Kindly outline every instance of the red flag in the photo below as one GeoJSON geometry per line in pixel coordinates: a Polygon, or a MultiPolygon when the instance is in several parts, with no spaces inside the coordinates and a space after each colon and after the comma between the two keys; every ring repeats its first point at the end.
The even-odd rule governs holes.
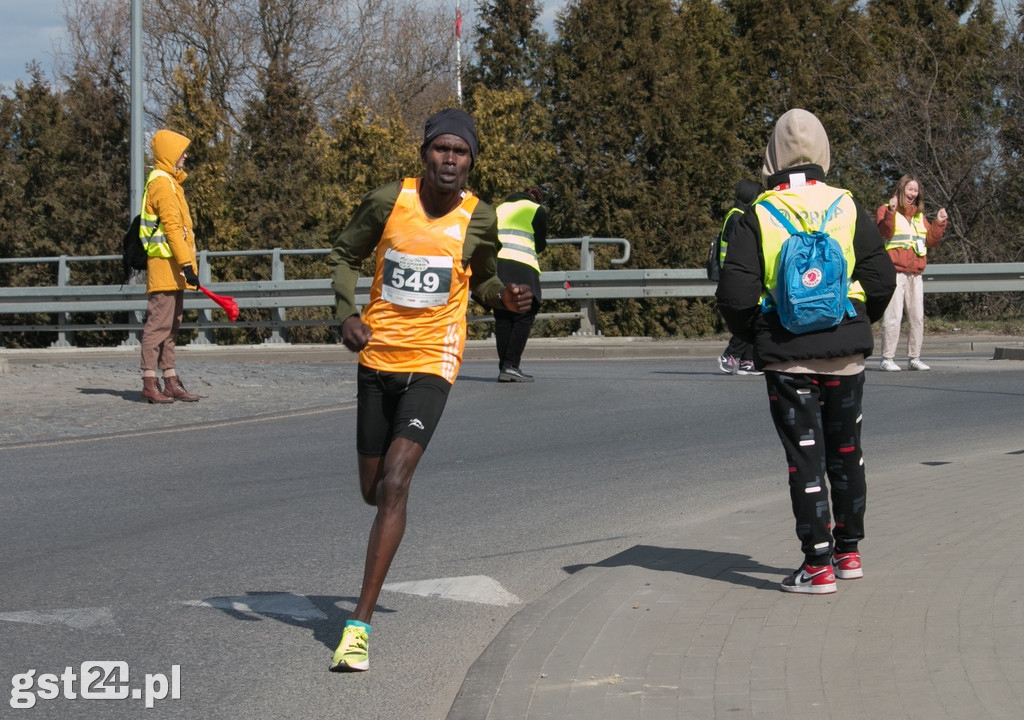
{"type": "Polygon", "coordinates": [[[455,33],[456,37],[461,38],[461,33],[462,19],[461,10],[457,8],[456,15],[455,33]]]}
{"type": "Polygon", "coordinates": [[[229,296],[223,296],[216,294],[204,287],[200,286],[199,290],[220,306],[225,310],[231,322],[235,322],[239,315],[240,310],[237,304],[233,298],[229,296]]]}

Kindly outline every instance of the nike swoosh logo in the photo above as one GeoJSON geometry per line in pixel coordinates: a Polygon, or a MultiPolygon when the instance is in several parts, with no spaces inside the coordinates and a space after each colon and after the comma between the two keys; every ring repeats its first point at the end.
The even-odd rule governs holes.
{"type": "Polygon", "coordinates": [[[797,579],[797,583],[810,583],[815,578],[828,572],[828,568],[825,568],[813,574],[808,574],[805,569],[801,569],[800,573],[797,579]]]}

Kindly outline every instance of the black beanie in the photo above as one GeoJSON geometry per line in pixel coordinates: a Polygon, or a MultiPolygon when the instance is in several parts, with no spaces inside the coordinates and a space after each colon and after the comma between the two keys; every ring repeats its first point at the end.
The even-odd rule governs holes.
{"type": "Polygon", "coordinates": [[[743,179],[737,183],[735,190],[735,200],[744,204],[749,205],[758,197],[762,189],[760,184],[751,180],[743,179]]]}
{"type": "Polygon", "coordinates": [[[467,113],[458,109],[450,108],[438,112],[428,118],[425,124],[423,144],[420,149],[425,149],[431,140],[441,135],[452,134],[461,138],[469,145],[471,158],[471,162],[475,162],[475,158],[478,152],[478,140],[473,119],[467,113]]]}

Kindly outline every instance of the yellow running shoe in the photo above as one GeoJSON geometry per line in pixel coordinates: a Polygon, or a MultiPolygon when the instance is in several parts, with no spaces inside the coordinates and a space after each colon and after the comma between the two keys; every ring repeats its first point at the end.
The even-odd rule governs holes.
{"type": "Polygon", "coordinates": [[[340,643],[334,654],[330,670],[335,672],[364,671],[369,669],[368,654],[368,633],[366,629],[358,625],[345,625],[340,643]]]}

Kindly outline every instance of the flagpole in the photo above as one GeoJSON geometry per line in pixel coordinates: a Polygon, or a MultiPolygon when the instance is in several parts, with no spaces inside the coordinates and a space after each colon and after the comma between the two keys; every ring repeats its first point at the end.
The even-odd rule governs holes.
{"type": "Polygon", "coordinates": [[[461,27],[462,23],[461,6],[460,0],[456,1],[456,24],[455,28],[456,40],[456,86],[457,100],[460,108],[462,104],[461,62],[461,27]]]}

